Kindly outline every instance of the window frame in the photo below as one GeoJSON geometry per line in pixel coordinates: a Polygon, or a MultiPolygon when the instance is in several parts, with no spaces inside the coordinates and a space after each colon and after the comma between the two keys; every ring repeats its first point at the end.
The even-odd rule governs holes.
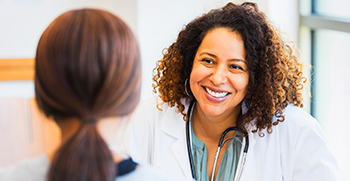
{"type": "MultiPolygon", "coordinates": [[[[316,6],[317,0],[309,0],[309,5],[311,5],[309,11],[308,15],[300,15],[300,25],[306,27],[310,29],[310,61],[311,67],[315,68],[314,67],[316,60],[316,38],[315,33],[317,29],[334,30],[336,31],[350,33],[350,19],[334,17],[327,16],[321,15],[316,12],[316,6]]],[[[310,114],[315,117],[315,97],[314,95],[316,91],[315,86],[315,74],[311,73],[310,78],[311,79],[310,84],[310,91],[312,95],[310,99],[310,114]]],[[[312,72],[314,72],[314,70],[313,69],[312,72]]]]}

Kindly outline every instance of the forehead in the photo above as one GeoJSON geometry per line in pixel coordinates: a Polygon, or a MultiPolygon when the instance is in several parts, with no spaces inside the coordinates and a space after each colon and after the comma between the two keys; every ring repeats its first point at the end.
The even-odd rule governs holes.
{"type": "Polygon", "coordinates": [[[244,59],[245,58],[245,54],[244,43],[241,36],[238,32],[234,31],[232,31],[228,28],[215,28],[207,32],[198,48],[197,54],[198,53],[203,52],[203,51],[219,55],[220,56],[228,57],[232,57],[244,59]]]}

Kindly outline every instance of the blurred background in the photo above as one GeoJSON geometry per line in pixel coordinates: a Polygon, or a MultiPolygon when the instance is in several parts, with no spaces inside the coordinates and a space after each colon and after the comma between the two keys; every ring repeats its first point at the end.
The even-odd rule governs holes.
{"type": "MultiPolygon", "coordinates": [[[[187,23],[211,9],[220,7],[231,1],[225,0],[0,0],[0,167],[12,165],[26,157],[32,157],[43,153],[57,146],[60,140],[58,128],[52,121],[48,121],[37,109],[34,99],[33,69],[36,46],[41,34],[50,23],[59,15],[67,10],[86,7],[104,9],[109,11],[121,17],[132,29],[139,41],[142,56],[143,78],[141,100],[155,95],[152,91],[152,69],[156,66],[156,61],[162,58],[162,50],[174,42],[178,33],[187,23]]],[[[282,31],[284,38],[294,42],[300,51],[302,60],[305,64],[304,74],[308,80],[304,90],[304,110],[308,112],[318,120],[324,131],[328,145],[350,178],[350,137],[347,130],[350,130],[350,115],[348,115],[350,98],[350,0],[257,0],[260,9],[266,13],[275,26],[282,31]]],[[[239,0],[231,2],[245,2],[239,0]]]]}

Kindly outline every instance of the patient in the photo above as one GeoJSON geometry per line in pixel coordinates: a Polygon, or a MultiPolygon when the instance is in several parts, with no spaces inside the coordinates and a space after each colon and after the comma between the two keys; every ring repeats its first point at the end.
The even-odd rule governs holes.
{"type": "Polygon", "coordinates": [[[36,100],[40,109],[46,116],[54,119],[60,127],[62,132],[62,144],[57,151],[33,159],[29,159],[0,173],[0,180],[33,180],[37,181],[44,180],[56,181],[72,180],[77,181],[81,180],[101,181],[120,180],[183,180],[174,178],[170,179],[149,167],[145,166],[139,166],[130,159],[122,157],[120,153],[111,150],[109,145],[113,144],[113,136],[101,130],[105,128],[118,128],[118,117],[122,117],[132,112],[139,101],[141,80],[141,64],[138,44],[132,32],[122,20],[108,12],[94,9],[80,9],[66,12],[53,21],[43,33],[38,44],[35,60],[35,86],[36,100]]]}

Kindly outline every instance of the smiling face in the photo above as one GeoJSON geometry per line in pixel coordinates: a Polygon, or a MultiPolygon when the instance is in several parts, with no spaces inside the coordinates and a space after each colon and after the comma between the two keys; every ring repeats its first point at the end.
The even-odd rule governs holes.
{"type": "Polygon", "coordinates": [[[233,32],[226,28],[215,28],[207,33],[203,39],[198,49],[194,59],[193,66],[190,76],[190,86],[193,94],[197,101],[197,108],[207,117],[232,117],[232,115],[236,116],[241,108],[241,103],[246,94],[246,88],[248,84],[249,76],[247,63],[245,59],[245,54],[244,43],[239,33],[233,32]]]}

